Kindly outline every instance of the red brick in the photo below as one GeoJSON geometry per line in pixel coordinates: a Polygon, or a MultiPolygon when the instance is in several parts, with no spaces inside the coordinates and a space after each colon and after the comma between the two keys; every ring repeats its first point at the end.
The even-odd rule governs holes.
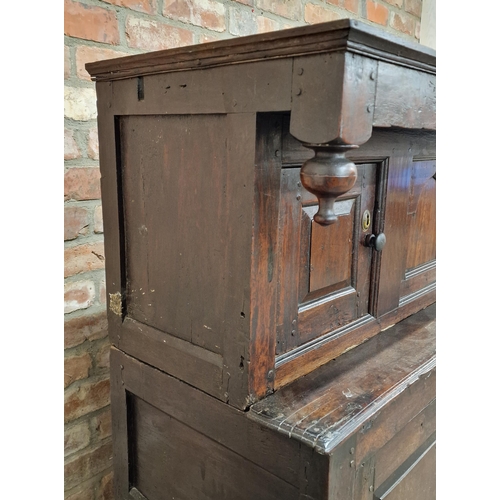
{"type": "Polygon", "coordinates": [[[103,225],[102,206],[100,205],[95,208],[94,213],[94,233],[98,234],[103,233],[103,225]]]}
{"type": "Polygon", "coordinates": [[[378,2],[370,0],[367,0],[366,8],[367,10],[367,19],[371,21],[385,26],[387,23],[389,11],[386,7],[378,2]]]}
{"type": "Polygon", "coordinates": [[[91,418],[90,423],[90,428],[92,432],[96,435],[99,440],[103,440],[110,436],[111,436],[112,428],[111,411],[109,407],[98,415],[91,418]]]}
{"type": "Polygon", "coordinates": [[[77,275],[77,274],[92,271],[98,269],[104,269],[105,261],[103,242],[98,242],[96,243],[79,245],[77,246],[65,249],[64,259],[65,263],[64,276],[67,277],[77,275]]]}
{"type": "Polygon", "coordinates": [[[86,208],[80,207],[66,206],[64,210],[64,241],[76,239],[80,235],[84,235],[87,233],[88,225],[88,214],[86,208]]]}
{"type": "Polygon", "coordinates": [[[257,33],[257,24],[256,15],[248,10],[244,10],[239,7],[231,7],[229,13],[229,32],[234,35],[241,36],[251,35],[257,33]]]}
{"type": "Polygon", "coordinates": [[[126,56],[131,54],[129,54],[111,49],[85,46],[80,46],[76,48],[76,54],[75,58],[76,62],[76,70],[78,78],[90,81],[91,79],[89,74],[84,67],[86,63],[104,60],[126,56]]]}
{"type": "Polygon", "coordinates": [[[309,3],[305,7],[305,16],[304,16],[306,23],[312,24],[336,20],[341,18],[342,16],[336,12],[328,10],[320,6],[309,3]]]}
{"type": "Polygon", "coordinates": [[[256,7],[265,11],[270,12],[289,19],[295,20],[299,20],[301,16],[302,12],[302,4],[301,0],[289,0],[285,1],[281,0],[256,0],[256,7]]]}
{"type": "Polygon", "coordinates": [[[192,1],[194,0],[165,0],[163,11],[163,15],[168,18],[206,28],[215,31],[222,32],[226,30],[225,15],[225,8],[222,3],[212,0],[192,1]]]}
{"type": "Polygon", "coordinates": [[[64,431],[64,455],[67,456],[71,454],[81,450],[87,447],[90,443],[90,437],[91,435],[88,421],[84,421],[75,425],[66,427],[64,431]]]}
{"type": "Polygon", "coordinates": [[[73,37],[96,41],[115,45],[119,44],[119,39],[118,20],[115,13],[104,8],[87,5],[69,0],[65,0],[64,9],[64,34],[73,37]]]}
{"type": "Polygon", "coordinates": [[[129,17],[126,22],[126,30],[127,42],[130,47],[151,51],[166,49],[194,44],[194,34],[188,30],[174,27],[166,24],[153,21],[129,17]]]}
{"type": "Polygon", "coordinates": [[[93,282],[89,280],[80,281],[69,283],[65,283],[64,288],[64,312],[65,314],[90,307],[94,303],[95,297],[95,286],[93,282]]]}
{"type": "Polygon", "coordinates": [[[396,30],[409,35],[413,35],[415,30],[415,20],[410,16],[403,13],[394,13],[391,19],[390,26],[396,30]]]}
{"type": "Polygon", "coordinates": [[[75,381],[83,379],[88,377],[92,362],[90,355],[88,353],[84,353],[79,355],[70,355],[65,357],[64,362],[64,386],[65,388],[75,381]]]}
{"type": "Polygon", "coordinates": [[[327,0],[327,3],[330,4],[338,6],[341,6],[341,0],[327,0]]]}
{"type": "Polygon", "coordinates": [[[405,11],[409,13],[414,15],[419,18],[421,17],[422,9],[422,0],[405,0],[405,6],[404,4],[405,11]]]}
{"type": "Polygon", "coordinates": [[[356,14],[358,14],[359,10],[359,1],[357,0],[344,0],[344,8],[356,14]]]}
{"type": "Polygon", "coordinates": [[[258,16],[257,19],[257,29],[258,33],[262,33],[276,31],[280,29],[279,23],[277,21],[267,18],[263,16],[258,16]]]}
{"type": "Polygon", "coordinates": [[[64,191],[65,200],[73,199],[74,200],[91,200],[100,199],[100,173],[99,168],[89,167],[74,167],[67,170],[64,179],[64,191]]]}
{"type": "Polygon", "coordinates": [[[76,318],[72,318],[65,320],[64,329],[64,348],[67,349],[81,344],[87,340],[92,341],[104,338],[107,336],[107,322],[106,311],[101,311],[103,312],[76,318]]]}
{"type": "Polygon", "coordinates": [[[70,49],[67,45],[64,48],[64,79],[68,79],[71,75],[71,64],[70,53],[70,49]]]}
{"type": "Polygon", "coordinates": [[[108,379],[98,381],[88,380],[78,385],[73,385],[66,389],[64,394],[65,398],[64,410],[65,416],[65,422],[71,421],[109,405],[109,395],[110,383],[108,379]]]}
{"type": "Polygon", "coordinates": [[[95,160],[99,159],[98,138],[97,127],[92,127],[89,132],[87,146],[87,151],[88,157],[95,160]]]}
{"type": "Polygon", "coordinates": [[[106,475],[101,479],[97,492],[96,496],[96,500],[114,500],[113,479],[113,472],[106,475]]]}
{"type": "Polygon", "coordinates": [[[64,160],[70,160],[75,159],[81,157],[81,153],[78,147],[74,137],[74,131],[67,129],[65,129],[64,134],[64,160]]]}
{"type": "Polygon", "coordinates": [[[111,441],[101,444],[97,447],[73,458],[69,460],[65,463],[64,470],[65,489],[68,490],[107,469],[112,465],[112,446],[111,441]]]}
{"type": "Polygon", "coordinates": [[[121,7],[129,8],[129,9],[149,14],[156,14],[156,0],[102,0],[102,1],[121,7]]]}

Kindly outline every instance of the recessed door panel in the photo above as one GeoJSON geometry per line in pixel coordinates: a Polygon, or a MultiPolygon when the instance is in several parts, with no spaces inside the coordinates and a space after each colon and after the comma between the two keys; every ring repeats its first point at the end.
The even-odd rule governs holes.
{"type": "Polygon", "coordinates": [[[364,244],[366,236],[372,233],[375,215],[377,164],[358,164],[358,178],[354,187],[335,202],[335,209],[339,220],[328,226],[319,225],[312,219],[318,208],[316,198],[305,190],[300,183],[300,168],[286,168],[282,170],[280,225],[282,236],[280,244],[280,274],[281,282],[278,312],[281,321],[277,334],[277,354],[284,353],[311,340],[345,326],[369,313],[371,263],[373,250],[364,244]]]}

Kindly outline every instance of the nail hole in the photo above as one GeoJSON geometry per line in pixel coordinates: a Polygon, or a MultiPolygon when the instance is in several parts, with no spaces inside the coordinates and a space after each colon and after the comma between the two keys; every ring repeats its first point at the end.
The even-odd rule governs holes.
{"type": "Polygon", "coordinates": [[[137,92],[138,100],[144,100],[144,81],[142,76],[137,78],[137,92]]]}

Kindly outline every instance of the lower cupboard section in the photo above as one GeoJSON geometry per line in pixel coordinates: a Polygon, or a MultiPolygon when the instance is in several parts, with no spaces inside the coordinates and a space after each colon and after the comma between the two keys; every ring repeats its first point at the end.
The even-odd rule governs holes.
{"type": "MultiPolygon", "coordinates": [[[[347,413],[338,421],[332,420],[344,390],[342,379],[347,376],[352,390],[377,390],[382,376],[356,378],[355,372],[375,360],[369,340],[363,350],[358,348],[351,361],[347,352],[336,374],[334,363],[318,374],[314,372],[259,402],[247,412],[240,411],[114,348],[111,353],[115,500],[435,500],[435,369],[429,369],[429,360],[418,369],[417,365],[424,357],[420,348],[420,359],[407,364],[412,373],[398,382],[390,381],[391,387],[373,402],[365,398],[346,406],[347,413]],[[328,428],[337,430],[333,440],[313,443],[306,432],[298,432],[299,425],[285,432],[285,421],[295,418],[302,423],[313,417],[319,426],[328,421],[328,428]],[[276,420],[268,421],[269,415],[274,415],[284,423],[273,427],[276,420]],[[307,393],[299,393],[300,384],[308,388],[307,393]],[[366,351],[366,361],[359,359],[366,351]]],[[[385,343],[373,338],[375,351],[382,346],[386,357],[393,341],[389,334],[385,343]]],[[[418,331],[405,339],[412,344],[418,341],[418,331]]],[[[404,348],[404,336],[394,334],[400,343],[400,353],[404,348]]]]}

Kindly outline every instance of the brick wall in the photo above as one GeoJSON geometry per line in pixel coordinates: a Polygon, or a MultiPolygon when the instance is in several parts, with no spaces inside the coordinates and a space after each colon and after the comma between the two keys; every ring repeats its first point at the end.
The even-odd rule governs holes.
{"type": "Polygon", "coordinates": [[[73,500],[103,500],[112,498],[112,461],[109,398],[109,344],[106,331],[103,233],[99,178],[99,158],[96,128],[96,111],[94,86],[84,68],[86,62],[264,32],[349,17],[367,20],[407,39],[419,39],[422,0],[130,0],[65,0],[64,93],[65,128],[64,133],[64,190],[65,280],[64,289],[65,323],[65,371],[64,375],[65,395],[65,498],[73,500]]]}

